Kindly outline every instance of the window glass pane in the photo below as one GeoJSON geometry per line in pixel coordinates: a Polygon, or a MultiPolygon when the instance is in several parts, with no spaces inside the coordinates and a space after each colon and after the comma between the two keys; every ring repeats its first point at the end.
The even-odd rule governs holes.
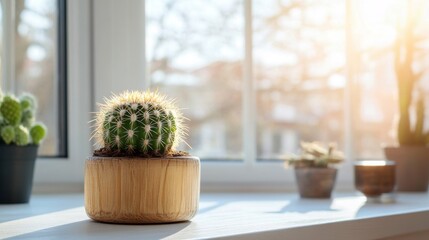
{"type": "Polygon", "coordinates": [[[276,158],[288,152],[296,152],[301,141],[337,142],[342,149],[344,138],[344,121],[343,114],[344,89],[346,84],[345,69],[345,0],[301,0],[297,1],[253,0],[253,27],[254,35],[253,58],[257,98],[257,153],[258,159],[266,160],[276,158]]]}
{"type": "MultiPolygon", "coordinates": [[[[243,28],[243,10],[242,1],[236,0],[213,0],[207,1],[189,0],[185,1],[163,0],[146,0],[147,30],[147,45],[148,72],[151,82],[151,87],[176,99],[179,106],[183,108],[184,115],[191,120],[186,122],[190,130],[186,140],[192,147],[190,152],[204,159],[242,159],[242,70],[244,37],[243,28]]],[[[180,146],[181,149],[189,149],[185,146],[180,146]]]]}
{"type": "MultiPolygon", "coordinates": [[[[400,25],[402,30],[406,20],[407,3],[413,3],[412,14],[416,19],[412,40],[415,46],[413,51],[413,69],[415,73],[422,72],[423,74],[415,85],[416,95],[420,89],[426,97],[429,93],[429,75],[427,71],[422,71],[429,67],[429,55],[427,51],[429,44],[429,28],[428,1],[410,1],[406,0],[388,1],[379,1],[364,0],[355,2],[354,10],[354,26],[356,54],[357,59],[355,63],[357,75],[354,92],[355,119],[354,126],[354,146],[356,157],[361,158],[383,158],[382,144],[396,144],[396,126],[398,118],[398,101],[394,49],[396,39],[399,32],[401,36],[409,35],[397,30],[400,25]]],[[[412,121],[416,120],[412,110],[412,121]]],[[[429,123],[426,117],[426,129],[429,123]]]]}
{"type": "MultiPolygon", "coordinates": [[[[15,19],[9,21],[11,32],[3,33],[1,40],[14,33],[13,49],[13,53],[15,61],[15,68],[14,79],[2,79],[15,89],[16,93],[29,92],[35,95],[38,100],[38,105],[37,120],[46,124],[48,128],[48,133],[47,137],[39,150],[39,155],[50,156],[54,156],[59,155],[59,145],[61,142],[59,130],[58,105],[59,100],[58,85],[58,67],[57,63],[58,45],[57,31],[58,11],[57,0],[41,0],[37,1],[23,0],[11,1],[15,9],[15,19]]],[[[1,69],[12,66],[8,59],[2,59],[1,69]]],[[[1,28],[4,32],[4,19],[2,14],[2,21],[1,28]]],[[[1,48],[6,48],[11,47],[1,44],[1,48]]],[[[4,89],[5,92],[14,91],[11,89],[4,89]]],[[[4,11],[12,11],[9,9],[1,9],[4,11]]]]}

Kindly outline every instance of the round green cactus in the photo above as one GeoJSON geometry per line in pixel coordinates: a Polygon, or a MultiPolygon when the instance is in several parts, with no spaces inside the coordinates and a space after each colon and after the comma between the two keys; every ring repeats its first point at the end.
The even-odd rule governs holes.
{"type": "Polygon", "coordinates": [[[30,110],[34,112],[35,111],[37,106],[37,102],[34,96],[30,94],[26,93],[20,97],[20,103],[23,111],[25,111],[30,110]]]}
{"type": "Polygon", "coordinates": [[[6,95],[3,99],[0,109],[1,114],[8,124],[15,126],[19,125],[21,121],[22,113],[21,105],[18,99],[11,95],[6,95]]]}
{"type": "Polygon", "coordinates": [[[26,110],[31,108],[32,104],[31,103],[28,99],[22,99],[20,102],[22,110],[26,110]]]}
{"type": "Polygon", "coordinates": [[[43,138],[45,137],[46,133],[46,126],[40,123],[36,124],[30,129],[30,135],[33,142],[33,143],[38,145],[43,138]]]}
{"type": "Polygon", "coordinates": [[[21,121],[24,126],[28,128],[31,128],[35,121],[35,114],[37,101],[33,95],[26,93],[20,97],[20,101],[22,112],[22,117],[21,121]]]}
{"type": "Polygon", "coordinates": [[[97,128],[96,135],[99,145],[110,151],[151,156],[162,156],[167,154],[181,141],[183,133],[183,126],[182,128],[183,117],[171,101],[162,96],[157,93],[148,92],[126,92],[120,95],[107,100],[105,104],[101,106],[101,111],[98,113],[96,126],[97,128]]]}
{"type": "Polygon", "coordinates": [[[15,128],[15,143],[19,146],[23,146],[29,144],[30,140],[30,137],[28,129],[21,125],[16,127],[15,128]]]}
{"type": "Polygon", "coordinates": [[[6,126],[2,128],[0,132],[1,137],[6,144],[10,144],[15,138],[15,128],[12,126],[6,126]]]}
{"type": "Polygon", "coordinates": [[[33,125],[35,121],[34,112],[29,110],[27,110],[22,112],[22,117],[21,122],[25,127],[29,128],[33,125]]]}

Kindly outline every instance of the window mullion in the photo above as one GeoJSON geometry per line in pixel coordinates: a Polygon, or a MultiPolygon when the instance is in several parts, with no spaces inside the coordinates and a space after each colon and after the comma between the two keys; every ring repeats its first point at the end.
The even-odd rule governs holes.
{"type": "Polygon", "coordinates": [[[15,0],[2,0],[3,13],[3,34],[2,38],[3,43],[2,50],[2,88],[4,92],[15,92],[15,44],[15,36],[16,32],[15,25],[15,0]]]}
{"type": "Polygon", "coordinates": [[[256,163],[256,126],[255,116],[256,116],[254,81],[253,75],[252,40],[252,0],[244,0],[244,13],[245,27],[244,36],[245,46],[244,57],[245,55],[244,64],[243,96],[243,133],[244,155],[244,161],[246,165],[251,165],[256,163]]]}
{"type": "Polygon", "coordinates": [[[353,36],[353,0],[346,0],[346,64],[346,76],[347,80],[344,95],[345,100],[344,103],[344,118],[345,150],[346,159],[350,160],[354,159],[353,142],[353,131],[354,121],[353,112],[354,108],[353,101],[353,96],[354,76],[354,62],[355,56],[353,36]]]}

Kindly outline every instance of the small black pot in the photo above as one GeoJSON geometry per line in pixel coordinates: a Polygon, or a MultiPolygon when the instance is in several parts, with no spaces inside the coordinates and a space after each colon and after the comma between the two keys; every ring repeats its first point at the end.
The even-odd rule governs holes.
{"type": "Polygon", "coordinates": [[[37,155],[38,146],[36,145],[19,146],[13,145],[8,145],[4,144],[0,144],[0,203],[25,203],[29,202],[33,183],[33,175],[35,162],[37,155]]]}

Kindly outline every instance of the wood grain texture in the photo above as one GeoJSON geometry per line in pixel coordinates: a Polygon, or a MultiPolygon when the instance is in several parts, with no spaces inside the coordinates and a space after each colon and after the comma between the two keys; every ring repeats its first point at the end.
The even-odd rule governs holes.
{"type": "Polygon", "coordinates": [[[200,188],[200,160],[195,157],[144,158],[89,157],[85,165],[85,209],[88,216],[94,220],[103,222],[140,224],[145,223],[159,223],[174,222],[190,220],[196,213],[198,208],[200,188]]]}

